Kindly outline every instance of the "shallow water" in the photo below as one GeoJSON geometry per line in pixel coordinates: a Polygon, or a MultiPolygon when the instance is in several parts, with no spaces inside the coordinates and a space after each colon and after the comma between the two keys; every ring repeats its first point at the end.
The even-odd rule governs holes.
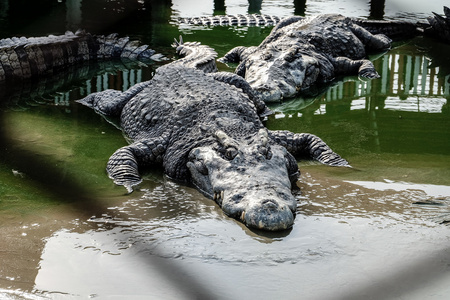
{"type": "MultiPolygon", "coordinates": [[[[450,170],[449,62],[445,54],[449,47],[430,40],[418,38],[372,58],[382,78],[367,82],[345,77],[314,98],[298,98],[270,107],[277,113],[266,121],[269,129],[288,129],[295,132],[311,132],[320,136],[351,163],[353,168],[331,168],[308,161],[299,161],[302,174],[298,184],[301,189],[296,220],[292,230],[276,234],[254,231],[225,216],[217,206],[194,189],[168,179],[158,170],[151,170],[137,192],[127,196],[107,178],[104,169],[108,156],[126,143],[121,132],[101,117],[72,101],[95,91],[110,88],[125,89],[137,82],[150,79],[159,62],[146,67],[134,65],[100,65],[74,70],[71,77],[37,86],[23,84],[2,97],[0,185],[0,299],[75,299],[79,298],[174,299],[208,298],[315,299],[446,299],[450,293],[450,238],[449,234],[450,170]]],[[[168,57],[173,57],[170,42],[182,33],[185,40],[197,40],[212,46],[222,55],[233,46],[258,44],[271,28],[201,28],[177,25],[177,17],[214,13],[214,4],[195,1],[173,0],[171,5],[154,5],[141,1],[126,6],[120,1],[70,1],[49,3],[44,14],[17,26],[15,5],[0,1],[0,25],[0,37],[57,33],[80,26],[94,32],[115,32],[140,38],[168,57]],[[98,17],[98,11],[104,12],[102,21],[98,17]]],[[[370,15],[369,5],[362,1],[307,1],[306,7],[295,7],[291,2],[271,0],[261,4],[261,12],[285,16],[303,10],[306,15],[329,12],[365,17],[370,15]]],[[[413,5],[397,0],[386,5],[386,18],[423,19],[432,11],[441,12],[443,1],[413,5]]],[[[233,0],[225,3],[227,13],[247,13],[249,2],[233,0]]]]}

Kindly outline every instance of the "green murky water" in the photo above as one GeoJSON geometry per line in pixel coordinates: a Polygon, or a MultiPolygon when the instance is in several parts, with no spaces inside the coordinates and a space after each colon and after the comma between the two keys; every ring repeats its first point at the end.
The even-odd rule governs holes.
{"type": "MultiPolygon", "coordinates": [[[[381,299],[445,299],[450,292],[448,288],[450,257],[449,228],[444,224],[450,220],[450,114],[448,101],[450,94],[448,46],[428,39],[418,38],[395,46],[391,51],[372,58],[382,78],[370,81],[347,78],[338,80],[316,97],[293,99],[270,107],[277,113],[266,121],[269,128],[315,133],[352,164],[353,169],[330,168],[307,161],[299,162],[302,173],[297,217],[293,230],[280,234],[266,234],[249,230],[235,220],[227,218],[215,204],[195,190],[171,181],[155,170],[148,174],[139,191],[129,195],[110,181],[104,170],[108,157],[126,142],[120,131],[94,112],[73,102],[92,92],[112,88],[125,90],[134,83],[150,79],[154,70],[163,62],[147,66],[112,64],[92,66],[71,70],[70,75],[41,83],[2,88],[0,166],[0,298],[80,298],[95,297],[188,299],[200,296],[223,299],[243,297],[298,299],[381,299]]],[[[170,58],[174,56],[170,43],[181,34],[187,42],[195,40],[214,47],[220,56],[234,46],[258,44],[272,28],[201,28],[177,25],[177,17],[212,13],[215,5],[189,1],[135,1],[49,1],[24,11],[19,2],[0,1],[0,37],[57,33],[81,27],[93,32],[117,32],[139,38],[170,58]],[[40,9],[46,13],[32,14],[40,9]]],[[[328,11],[363,17],[370,15],[369,4],[356,1],[307,1],[305,5],[273,0],[262,3],[261,12],[283,16],[302,11],[307,15],[328,11]]],[[[441,12],[442,3],[436,3],[424,9],[421,5],[401,9],[402,1],[386,4],[385,15],[389,18],[424,19],[431,10],[441,12]]],[[[249,2],[235,0],[225,2],[227,13],[246,13],[249,2]]],[[[219,69],[231,71],[230,67],[219,64],[219,69]]],[[[216,1],[216,12],[220,11],[220,1],[216,1]]]]}

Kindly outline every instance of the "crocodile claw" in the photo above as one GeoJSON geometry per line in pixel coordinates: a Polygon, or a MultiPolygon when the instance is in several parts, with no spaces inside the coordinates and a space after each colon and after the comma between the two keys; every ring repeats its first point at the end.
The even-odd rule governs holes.
{"type": "Polygon", "coordinates": [[[367,69],[360,71],[358,75],[360,78],[371,79],[375,79],[380,78],[380,75],[374,70],[370,69],[367,69]]]}

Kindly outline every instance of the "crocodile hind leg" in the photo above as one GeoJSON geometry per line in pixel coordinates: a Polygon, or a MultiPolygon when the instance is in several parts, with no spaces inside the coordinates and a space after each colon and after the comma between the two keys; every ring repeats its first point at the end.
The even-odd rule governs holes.
{"type": "Polygon", "coordinates": [[[380,77],[371,61],[366,59],[357,60],[353,60],[346,57],[337,57],[332,60],[332,63],[335,69],[335,73],[338,75],[357,75],[364,78],[373,79],[380,77]]]}
{"type": "Polygon", "coordinates": [[[316,136],[308,133],[293,133],[289,131],[269,131],[270,138],[276,143],[284,147],[295,157],[308,157],[330,166],[341,166],[350,167],[349,163],[330,148],[323,140],[316,136]]]}
{"type": "Polygon", "coordinates": [[[75,101],[93,109],[98,113],[104,116],[119,116],[122,110],[126,103],[138,93],[151,84],[151,81],[145,81],[137,84],[133,86],[125,92],[110,89],[99,92],[93,93],[82,99],[75,101]]]}
{"type": "Polygon", "coordinates": [[[160,137],[149,140],[138,141],[123,147],[114,152],[112,156],[109,159],[106,169],[109,176],[113,180],[115,184],[124,186],[130,194],[133,190],[133,187],[142,182],[139,172],[139,168],[145,166],[157,163],[162,163],[162,156],[166,148],[166,140],[160,137]]]}

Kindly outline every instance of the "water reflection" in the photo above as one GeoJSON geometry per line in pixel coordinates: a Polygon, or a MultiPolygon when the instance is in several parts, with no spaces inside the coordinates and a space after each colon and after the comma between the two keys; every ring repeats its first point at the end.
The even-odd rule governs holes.
{"type": "Polygon", "coordinates": [[[327,88],[318,96],[298,98],[270,107],[278,113],[269,120],[268,126],[273,129],[281,129],[284,125],[298,131],[311,131],[332,142],[337,151],[350,156],[363,153],[424,153],[447,154],[450,141],[448,135],[448,124],[450,76],[446,70],[446,65],[435,65],[439,61],[439,56],[428,57],[414,47],[430,40],[415,39],[411,42],[394,49],[376,59],[373,63],[382,78],[370,81],[361,81],[356,78],[347,78],[327,88]]]}
{"type": "Polygon", "coordinates": [[[349,110],[357,110],[392,109],[390,110],[436,113],[446,112],[447,99],[450,95],[450,75],[440,71],[440,66],[431,66],[431,60],[422,54],[407,54],[408,45],[399,49],[395,49],[375,60],[374,64],[380,75],[380,79],[369,81],[362,81],[351,78],[347,80],[337,82],[326,90],[321,96],[310,98],[301,98],[291,101],[277,108],[281,113],[292,114],[299,110],[316,101],[322,103],[320,108],[314,114],[324,114],[327,110],[327,103],[346,100],[349,110]]]}
{"type": "Polygon", "coordinates": [[[108,89],[126,90],[134,84],[144,81],[149,80],[154,69],[154,65],[147,65],[141,62],[125,61],[119,61],[99,62],[92,62],[81,65],[73,66],[54,76],[48,76],[36,79],[10,83],[0,82],[0,98],[2,99],[0,107],[16,110],[26,109],[33,106],[42,104],[68,107],[73,104],[73,100],[84,97],[91,93],[108,89]],[[77,93],[74,93],[74,87],[77,87],[77,93]]]}

